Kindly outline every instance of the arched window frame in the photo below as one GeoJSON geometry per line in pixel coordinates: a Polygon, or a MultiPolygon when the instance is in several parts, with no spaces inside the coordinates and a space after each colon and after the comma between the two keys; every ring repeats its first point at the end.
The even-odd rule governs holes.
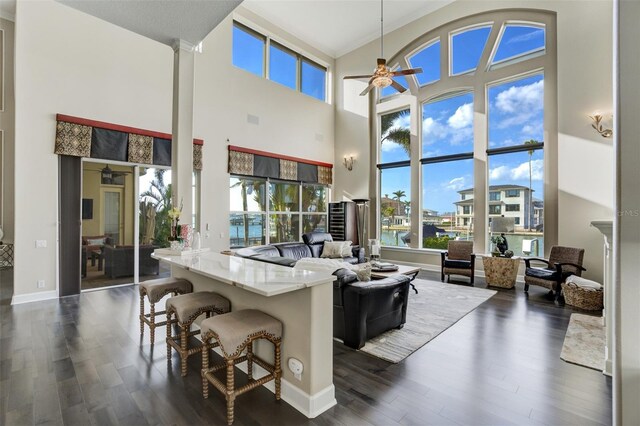
{"type": "MultiPolygon", "coordinates": [[[[545,82],[544,87],[544,230],[545,252],[558,241],[558,157],[557,80],[556,13],[543,11],[509,9],[492,11],[461,18],[441,26],[424,34],[408,44],[387,61],[392,67],[409,68],[409,57],[435,41],[440,39],[440,80],[420,86],[415,76],[407,76],[408,89],[405,93],[379,97],[379,90],[369,99],[372,103],[371,134],[371,148],[380,159],[380,115],[403,108],[411,108],[411,157],[410,161],[411,191],[411,248],[386,247],[392,250],[408,250],[420,248],[422,239],[422,169],[421,165],[422,115],[422,104],[455,92],[473,91],[474,96],[474,153],[474,251],[488,253],[490,245],[488,238],[488,156],[488,111],[487,94],[489,86],[543,72],[545,82]],[[534,51],[490,65],[497,48],[496,42],[508,24],[539,26],[545,27],[545,48],[543,52],[534,51]],[[460,31],[490,25],[492,28],[476,69],[467,73],[452,75],[451,37],[460,31]]],[[[377,237],[380,237],[380,164],[371,168],[372,204],[375,208],[374,227],[377,237]]],[[[421,252],[437,250],[420,249],[421,252]]]]}

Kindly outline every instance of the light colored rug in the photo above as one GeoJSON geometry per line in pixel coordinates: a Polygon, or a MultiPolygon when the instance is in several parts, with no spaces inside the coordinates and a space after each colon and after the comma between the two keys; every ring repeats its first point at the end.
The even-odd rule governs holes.
{"type": "Polygon", "coordinates": [[[368,341],[361,350],[377,357],[394,363],[398,363],[437,336],[494,295],[496,291],[420,279],[415,279],[413,283],[420,293],[410,292],[407,313],[407,319],[403,328],[399,330],[390,330],[368,341]]]}
{"type": "Polygon", "coordinates": [[[603,318],[594,316],[573,313],[571,316],[560,357],[565,361],[597,370],[601,371],[604,369],[605,353],[605,332],[603,322],[603,318]]]}

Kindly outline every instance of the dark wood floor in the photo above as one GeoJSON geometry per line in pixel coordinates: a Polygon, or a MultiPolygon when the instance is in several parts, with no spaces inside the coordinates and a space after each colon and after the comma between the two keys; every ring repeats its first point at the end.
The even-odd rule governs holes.
{"type": "MultiPolygon", "coordinates": [[[[599,372],[563,362],[559,357],[571,310],[546,300],[544,289],[533,288],[528,299],[520,284],[516,290],[503,290],[404,361],[395,365],[334,343],[334,380],[338,405],[317,418],[309,420],[285,403],[274,403],[273,394],[262,388],[242,396],[236,402],[236,425],[411,425],[492,425],[515,424],[590,425],[611,423],[611,381],[599,372]]],[[[47,423],[73,425],[224,424],[225,412],[222,397],[215,393],[206,401],[202,399],[198,370],[199,358],[193,356],[188,377],[182,380],[175,356],[173,368],[168,372],[162,331],[158,330],[157,343],[153,351],[148,344],[148,332],[142,345],[139,340],[137,287],[131,286],[92,292],[58,300],[11,306],[0,304],[0,425],[22,425],[47,423]]],[[[0,271],[0,295],[11,285],[11,272],[0,271]]],[[[422,272],[421,278],[438,279],[437,274],[422,272]]],[[[485,286],[481,279],[475,286],[485,286]]]]}

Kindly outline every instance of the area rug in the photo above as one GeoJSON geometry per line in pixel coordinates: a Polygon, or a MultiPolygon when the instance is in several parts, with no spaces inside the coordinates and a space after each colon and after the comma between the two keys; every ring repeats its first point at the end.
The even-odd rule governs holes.
{"type": "Polygon", "coordinates": [[[602,317],[580,314],[572,314],[570,320],[563,345],[562,351],[560,356],[564,361],[601,371],[604,369],[605,355],[605,332],[602,317]]]}
{"type": "Polygon", "coordinates": [[[412,281],[418,290],[418,295],[411,291],[407,311],[407,320],[403,328],[399,330],[390,330],[368,341],[361,350],[377,357],[394,363],[398,363],[433,339],[498,292],[496,291],[420,279],[412,281]]]}

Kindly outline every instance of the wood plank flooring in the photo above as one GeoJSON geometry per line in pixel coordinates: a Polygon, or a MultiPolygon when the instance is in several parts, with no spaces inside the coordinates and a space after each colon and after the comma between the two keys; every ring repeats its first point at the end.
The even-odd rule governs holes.
{"type": "MultiPolygon", "coordinates": [[[[276,403],[271,393],[263,388],[239,397],[236,403],[236,425],[592,425],[611,424],[611,380],[599,372],[563,362],[559,357],[571,310],[544,299],[546,289],[532,288],[527,298],[519,284],[516,290],[503,290],[398,365],[391,364],[334,342],[334,380],[338,405],[314,419],[308,419],[284,402],[276,403]]],[[[138,294],[135,286],[97,291],[56,300],[13,306],[7,304],[7,287],[12,285],[11,271],[0,271],[0,365],[0,425],[54,424],[77,425],[177,425],[225,424],[225,405],[220,395],[214,392],[207,401],[202,399],[198,356],[190,358],[188,377],[180,378],[178,357],[174,355],[172,369],[167,369],[164,331],[158,328],[155,349],[148,345],[148,329],[141,344],[138,328],[138,294]]],[[[420,278],[438,280],[438,273],[421,272],[420,278]]],[[[485,287],[482,279],[476,278],[476,286],[485,287]]]]}

